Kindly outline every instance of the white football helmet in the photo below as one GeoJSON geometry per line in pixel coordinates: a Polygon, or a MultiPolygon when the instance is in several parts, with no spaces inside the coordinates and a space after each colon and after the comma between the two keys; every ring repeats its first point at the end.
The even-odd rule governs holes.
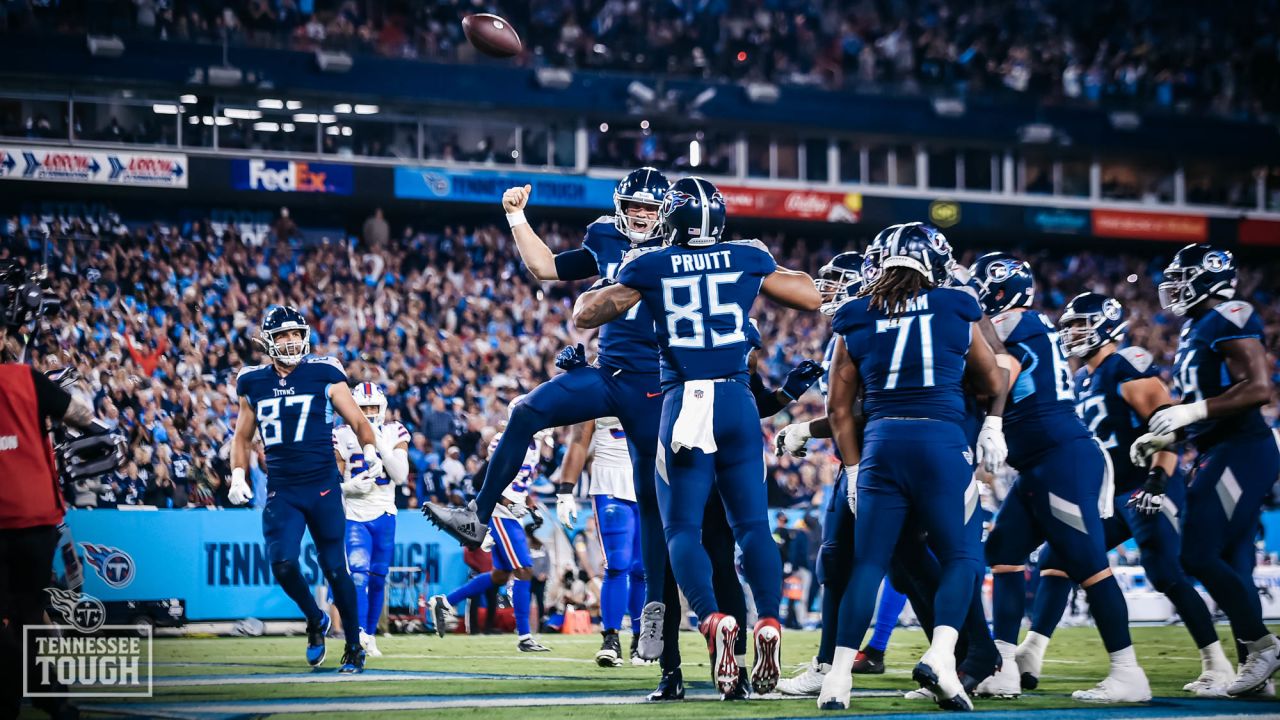
{"type": "Polygon", "coordinates": [[[375,384],[371,382],[363,382],[356,386],[352,394],[355,401],[367,418],[375,425],[380,425],[384,423],[388,404],[387,398],[381,389],[375,384]]]}

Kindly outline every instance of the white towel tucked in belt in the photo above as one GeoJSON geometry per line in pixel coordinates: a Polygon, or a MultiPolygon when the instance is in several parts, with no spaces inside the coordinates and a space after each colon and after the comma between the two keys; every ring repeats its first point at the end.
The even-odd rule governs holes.
{"type": "Polygon", "coordinates": [[[678,453],[682,448],[699,449],[706,453],[713,453],[717,451],[717,445],[714,438],[714,414],[715,380],[695,380],[684,383],[682,405],[681,410],[672,430],[671,450],[678,453]]]}
{"type": "Polygon", "coordinates": [[[1114,496],[1115,492],[1114,477],[1114,469],[1110,455],[1102,445],[1095,439],[1104,458],[1105,467],[1104,476],[1099,499],[1099,511],[1101,519],[1108,519],[1114,515],[1114,496]]]}

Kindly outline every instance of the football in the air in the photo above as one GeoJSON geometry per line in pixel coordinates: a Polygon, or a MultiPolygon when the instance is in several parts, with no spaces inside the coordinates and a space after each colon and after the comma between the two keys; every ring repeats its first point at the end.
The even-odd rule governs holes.
{"type": "Polygon", "coordinates": [[[517,55],[522,49],[522,44],[518,34],[509,22],[494,14],[483,13],[466,16],[461,22],[464,33],[473,46],[486,55],[497,58],[505,58],[517,55]]]}

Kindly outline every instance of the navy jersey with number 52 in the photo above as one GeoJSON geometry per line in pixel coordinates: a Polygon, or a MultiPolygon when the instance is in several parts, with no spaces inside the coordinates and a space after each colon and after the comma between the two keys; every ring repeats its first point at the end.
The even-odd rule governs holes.
{"type": "MultiPolygon", "coordinates": [[[[1246,338],[1263,339],[1263,322],[1251,304],[1243,301],[1232,300],[1219,304],[1200,318],[1187,320],[1182,329],[1174,367],[1174,387],[1182,403],[1196,402],[1220,395],[1233,385],[1220,344],[1227,341],[1246,338]]],[[[1227,417],[1206,420],[1187,426],[1187,436],[1201,452],[1226,439],[1267,433],[1268,429],[1259,407],[1227,417]]]]}
{"type": "Polygon", "coordinates": [[[1034,462],[1042,454],[1068,440],[1092,437],[1076,413],[1071,370],[1060,345],[1058,332],[1050,321],[1036,310],[1006,312],[992,317],[993,326],[1010,355],[1020,363],[1021,369],[1010,394],[1005,414],[1004,430],[1009,450],[1009,463],[1019,469],[1034,462]]]}
{"type": "Polygon", "coordinates": [[[888,417],[915,418],[960,422],[966,416],[962,383],[972,335],[972,324],[982,318],[982,309],[971,294],[950,288],[934,288],[912,299],[905,311],[892,319],[881,309],[871,307],[871,297],[849,300],[837,310],[832,322],[834,331],[843,337],[850,356],[857,366],[864,389],[863,409],[868,421],[888,417]]]}
{"type": "Polygon", "coordinates": [[[281,377],[271,364],[243,368],[237,377],[236,394],[246,399],[254,411],[259,433],[265,449],[269,487],[315,483],[337,483],[339,478],[332,442],[334,413],[328,394],[329,385],[347,382],[347,377],[337,359],[325,356],[306,356],[287,376],[281,377]]]}
{"type": "Polygon", "coordinates": [[[1129,449],[1137,438],[1146,431],[1146,420],[1138,415],[1123,397],[1122,386],[1129,381],[1158,376],[1158,370],[1149,351],[1139,347],[1127,347],[1110,355],[1091,373],[1086,366],[1077,371],[1075,378],[1076,406],[1077,414],[1111,457],[1116,493],[1133,491],[1145,481],[1147,469],[1136,466],[1129,460],[1129,449]]]}
{"type": "Polygon", "coordinates": [[[728,241],[705,247],[670,246],[661,248],[642,248],[629,254],[618,275],[618,282],[642,293],[642,303],[655,318],[662,363],[662,386],[667,387],[690,380],[730,378],[747,382],[748,324],[751,310],[765,278],[778,268],[769,251],[759,241],[728,241]]]}

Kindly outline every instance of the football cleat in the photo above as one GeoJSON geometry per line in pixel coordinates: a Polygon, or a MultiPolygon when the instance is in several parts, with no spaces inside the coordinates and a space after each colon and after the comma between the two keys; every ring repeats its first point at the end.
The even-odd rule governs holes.
{"type": "Polygon", "coordinates": [[[643,609],[641,619],[641,627],[636,648],[640,658],[651,661],[658,660],[664,651],[663,628],[665,613],[665,604],[661,602],[648,602],[643,609]]]}
{"type": "Polygon", "coordinates": [[[980,697],[995,698],[1015,698],[1021,695],[1022,691],[1021,680],[1018,673],[1016,661],[1005,661],[998,670],[978,684],[975,689],[975,694],[980,697]]]}
{"type": "Polygon", "coordinates": [[[780,656],[781,634],[781,627],[776,619],[767,618],[758,620],[753,630],[755,645],[755,661],[751,675],[752,688],[757,695],[764,695],[773,691],[779,681],[781,662],[780,656]]]}
{"type": "Polygon", "coordinates": [[[1026,690],[1033,690],[1037,688],[1039,679],[1042,669],[1046,645],[1039,645],[1029,642],[1030,637],[1018,646],[1015,655],[1015,659],[1019,673],[1021,687],[1026,690]]]}
{"type": "Polygon", "coordinates": [[[732,616],[721,613],[711,613],[700,623],[699,630],[707,641],[713,677],[717,690],[723,695],[729,694],[738,680],[738,668],[733,650],[739,629],[735,620],[732,616]]]}
{"type": "Polygon", "coordinates": [[[868,647],[856,653],[853,668],[853,674],[884,674],[885,668],[883,651],[868,647]]]}
{"type": "Polygon", "coordinates": [[[781,680],[778,684],[777,688],[783,695],[800,696],[816,695],[820,692],[824,678],[831,668],[829,663],[819,663],[817,657],[814,657],[804,671],[794,677],[781,680]]]}
{"type": "Polygon", "coordinates": [[[326,656],[325,638],[330,630],[332,622],[326,613],[317,624],[308,623],[307,630],[307,637],[306,660],[310,666],[316,667],[322,664],[326,656]]]}
{"type": "Polygon", "coordinates": [[[621,654],[620,642],[617,631],[605,631],[603,634],[603,641],[601,646],[594,659],[599,667],[619,667],[624,663],[621,654]]]}
{"type": "Polygon", "coordinates": [[[830,711],[837,710],[848,710],[852,687],[852,674],[848,672],[841,672],[834,668],[825,677],[817,701],[817,705],[820,710],[830,711]]]}
{"type": "Polygon", "coordinates": [[[903,699],[913,701],[922,701],[937,702],[934,694],[927,687],[922,687],[914,690],[908,691],[903,694],[903,699]]]}
{"type": "Polygon", "coordinates": [[[731,701],[746,700],[750,698],[750,685],[745,667],[738,667],[738,678],[732,691],[721,696],[721,701],[731,701]]]}
{"type": "Polygon", "coordinates": [[[360,636],[360,643],[362,648],[365,652],[367,657],[373,657],[375,658],[383,656],[377,646],[375,636],[361,631],[360,636]]]}
{"type": "Polygon", "coordinates": [[[428,614],[431,618],[434,625],[436,634],[441,638],[445,637],[447,629],[447,620],[455,614],[454,609],[444,595],[434,595],[427,600],[427,608],[428,614]]]}
{"type": "Polygon", "coordinates": [[[649,702],[659,702],[680,701],[684,699],[685,693],[681,669],[677,669],[662,672],[661,678],[657,688],[645,698],[649,702]]]}
{"type": "Polygon", "coordinates": [[[638,650],[639,634],[633,633],[631,637],[630,652],[630,661],[633,666],[642,666],[651,664],[652,662],[641,657],[638,650]]]}
{"type": "Polygon", "coordinates": [[[973,711],[973,706],[954,670],[954,656],[943,658],[936,656],[931,652],[927,652],[913,670],[912,677],[923,688],[928,689],[941,709],[955,711],[973,711]]]}
{"type": "Polygon", "coordinates": [[[517,649],[521,652],[550,652],[550,648],[542,645],[535,639],[532,636],[520,639],[517,645],[517,649]]]}
{"type": "Polygon", "coordinates": [[[1072,698],[1079,701],[1104,704],[1146,702],[1151,700],[1152,695],[1147,677],[1141,668],[1135,666],[1124,668],[1113,668],[1110,674],[1094,687],[1086,690],[1079,690],[1072,693],[1072,698]]]}
{"type": "Polygon", "coordinates": [[[422,513],[430,522],[463,544],[470,547],[479,547],[483,542],[489,528],[478,519],[476,504],[472,501],[465,507],[448,507],[428,502],[423,506],[422,513]]]}
{"type": "Polygon", "coordinates": [[[363,672],[366,658],[366,652],[358,645],[347,646],[344,652],[339,670],[339,674],[359,674],[363,672]]]}
{"type": "Polygon", "coordinates": [[[1280,668],[1280,644],[1274,635],[1269,635],[1260,640],[1247,644],[1249,651],[1244,663],[1240,666],[1236,680],[1228,686],[1227,693],[1232,696],[1238,696],[1252,694],[1264,686],[1267,682],[1280,668]]]}

